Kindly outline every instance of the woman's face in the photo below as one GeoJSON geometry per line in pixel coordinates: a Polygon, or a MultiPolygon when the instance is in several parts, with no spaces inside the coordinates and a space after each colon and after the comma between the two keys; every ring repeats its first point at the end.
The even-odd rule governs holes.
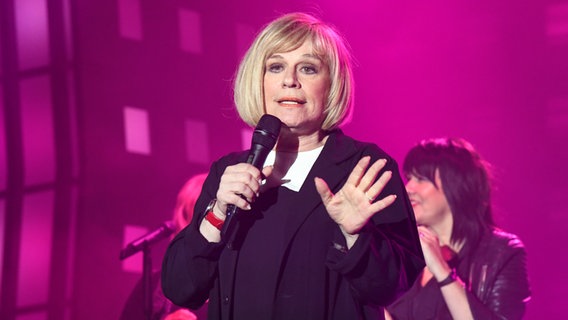
{"type": "Polygon", "coordinates": [[[435,178],[438,189],[432,182],[425,178],[414,175],[409,175],[406,185],[406,190],[409,196],[414,212],[417,224],[428,226],[435,226],[443,223],[452,218],[451,210],[445,196],[438,171],[436,171],[435,178]]]}
{"type": "Polygon", "coordinates": [[[311,41],[307,40],[298,48],[292,51],[275,53],[269,57],[266,62],[264,78],[264,101],[267,113],[277,117],[293,132],[299,135],[309,135],[320,131],[324,116],[324,110],[330,85],[330,78],[328,66],[313,53],[311,41]]]}

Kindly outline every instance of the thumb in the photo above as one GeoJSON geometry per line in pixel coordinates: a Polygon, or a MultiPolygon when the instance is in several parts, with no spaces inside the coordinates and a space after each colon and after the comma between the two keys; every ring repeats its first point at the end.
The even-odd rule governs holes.
{"type": "Polygon", "coordinates": [[[318,177],[315,177],[314,181],[315,183],[316,189],[320,196],[324,205],[326,205],[330,202],[334,195],[329,188],[326,182],[322,179],[318,177]]]}
{"type": "Polygon", "coordinates": [[[267,178],[268,177],[272,174],[274,168],[275,167],[271,165],[263,168],[261,172],[263,176],[263,178],[267,178]]]}

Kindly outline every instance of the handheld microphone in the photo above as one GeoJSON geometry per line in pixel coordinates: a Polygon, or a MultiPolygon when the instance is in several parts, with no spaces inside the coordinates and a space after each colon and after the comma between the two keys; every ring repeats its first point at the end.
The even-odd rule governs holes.
{"type": "Polygon", "coordinates": [[[120,261],[144,249],[145,246],[150,246],[159,241],[169,236],[175,232],[175,226],[173,221],[165,221],[161,226],[154,230],[133,241],[126,246],[120,253],[120,261]]]}
{"type": "MultiPolygon", "coordinates": [[[[276,117],[268,114],[264,114],[259,121],[253,133],[251,147],[246,163],[251,164],[260,170],[261,170],[268,154],[275,145],[279,135],[281,125],[281,121],[276,117]]],[[[221,232],[221,236],[224,241],[230,240],[234,234],[235,230],[236,220],[239,213],[240,209],[234,205],[228,205],[226,214],[226,218],[221,232]]]]}

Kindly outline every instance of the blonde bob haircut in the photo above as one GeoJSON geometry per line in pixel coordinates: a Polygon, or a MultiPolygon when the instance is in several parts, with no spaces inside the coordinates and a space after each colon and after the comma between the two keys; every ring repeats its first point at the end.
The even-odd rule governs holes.
{"type": "Polygon", "coordinates": [[[322,124],[322,130],[330,130],[339,126],[350,119],[353,105],[353,82],[351,64],[351,54],[346,41],[334,28],[311,15],[304,13],[290,13],[282,16],[268,24],[257,36],[241,62],[238,69],[234,85],[234,101],[240,118],[249,125],[255,127],[261,117],[265,112],[263,82],[267,59],[275,53],[292,51],[298,48],[307,40],[312,41],[314,53],[329,68],[330,80],[330,85],[324,111],[325,118],[322,124]]]}

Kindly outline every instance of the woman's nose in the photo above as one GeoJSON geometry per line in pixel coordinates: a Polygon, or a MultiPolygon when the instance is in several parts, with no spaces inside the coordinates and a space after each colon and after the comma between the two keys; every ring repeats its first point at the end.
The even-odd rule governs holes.
{"type": "Polygon", "coordinates": [[[287,70],[284,74],[283,83],[283,87],[294,88],[295,88],[299,87],[299,83],[297,77],[296,72],[292,70],[288,71],[287,70]]]}
{"type": "Polygon", "coordinates": [[[408,193],[412,193],[414,190],[415,186],[413,181],[412,180],[408,180],[406,184],[405,183],[405,188],[407,192],[408,193]]]}

